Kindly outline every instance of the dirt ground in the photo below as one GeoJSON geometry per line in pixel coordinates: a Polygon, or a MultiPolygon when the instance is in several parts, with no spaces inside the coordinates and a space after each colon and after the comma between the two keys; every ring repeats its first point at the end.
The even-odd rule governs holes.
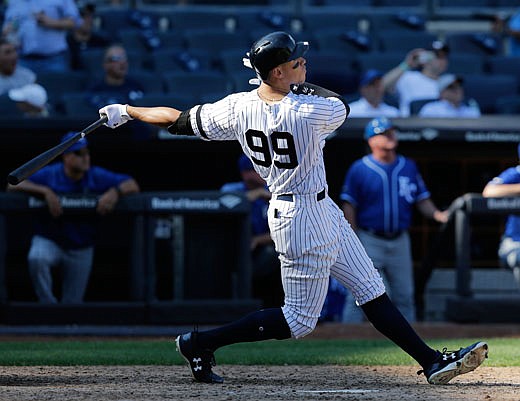
{"type": "Polygon", "coordinates": [[[181,366],[50,367],[0,367],[0,400],[5,401],[45,401],[50,400],[85,401],[116,401],[211,400],[344,400],[383,401],[390,400],[409,401],[479,400],[516,401],[520,400],[520,368],[499,368],[483,366],[474,372],[453,379],[448,386],[434,386],[427,384],[423,376],[417,376],[415,367],[403,367],[277,366],[273,367],[257,366],[219,366],[214,369],[225,377],[225,383],[220,385],[193,383],[187,367],[181,366]]]}
{"type": "MultiPolygon", "coordinates": [[[[508,368],[488,367],[485,363],[476,371],[457,377],[446,386],[434,386],[427,384],[425,377],[416,375],[417,367],[373,366],[233,366],[219,365],[214,370],[226,379],[223,385],[210,385],[194,383],[186,366],[131,366],[95,367],[74,366],[62,367],[0,367],[0,401],[45,401],[49,400],[92,401],[117,401],[210,400],[302,400],[423,401],[465,400],[470,401],[520,401],[520,368],[508,368]]],[[[447,337],[448,333],[458,337],[520,337],[520,325],[500,326],[479,326],[437,325],[416,326],[421,335],[431,338],[447,337]]],[[[311,337],[320,338],[372,338],[380,336],[370,326],[348,327],[340,325],[321,325],[311,337]]]]}

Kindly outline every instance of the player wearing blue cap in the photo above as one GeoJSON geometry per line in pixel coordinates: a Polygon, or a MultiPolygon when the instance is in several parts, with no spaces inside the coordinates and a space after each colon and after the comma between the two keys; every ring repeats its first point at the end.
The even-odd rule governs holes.
{"type": "MultiPolygon", "coordinates": [[[[372,120],[366,125],[364,136],[372,153],[353,163],[346,175],[340,198],[344,202],[342,206],[345,216],[357,233],[367,252],[386,281],[388,292],[393,302],[408,320],[413,322],[415,318],[413,272],[412,257],[408,229],[411,223],[414,204],[423,215],[438,222],[446,222],[448,218],[447,212],[438,210],[430,198],[430,195],[414,161],[396,153],[398,141],[394,126],[389,118],[381,117],[372,120]]],[[[349,295],[346,307],[345,319],[350,323],[362,320],[361,312],[355,307],[353,297],[349,295]]]]}
{"type": "MultiPolygon", "coordinates": [[[[512,269],[516,281],[520,286],[520,217],[516,214],[509,214],[507,218],[504,232],[499,245],[498,255],[503,266],[512,269]]],[[[507,197],[520,196],[520,166],[518,165],[513,167],[509,167],[497,176],[492,179],[485,187],[482,193],[484,197],[507,197]]],[[[519,160],[520,158],[520,143],[517,148],[519,160]]]]}
{"type": "MultiPolygon", "coordinates": [[[[16,185],[9,185],[7,190],[25,192],[42,198],[46,201],[50,214],[42,217],[35,222],[35,230],[28,256],[29,271],[38,300],[42,303],[58,303],[57,297],[53,294],[52,269],[61,267],[62,284],[61,303],[79,303],[83,300],[92,266],[95,236],[95,227],[90,216],[64,216],[59,197],[68,194],[99,194],[97,205],[97,213],[104,215],[112,211],[121,196],[139,191],[139,187],[135,180],[128,175],[115,173],[97,166],[91,166],[87,140],[83,138],[64,151],[62,161],[44,167],[25,180],[16,185]]],[[[71,131],[62,138],[63,143],[77,133],[71,131]]]]}

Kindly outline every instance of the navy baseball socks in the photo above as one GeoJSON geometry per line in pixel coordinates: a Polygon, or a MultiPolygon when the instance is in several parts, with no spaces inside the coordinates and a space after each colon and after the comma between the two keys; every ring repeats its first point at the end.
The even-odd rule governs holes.
{"type": "Polygon", "coordinates": [[[222,327],[202,332],[194,331],[177,337],[175,341],[179,352],[189,365],[192,375],[195,381],[207,383],[222,383],[223,379],[211,370],[215,364],[214,351],[223,346],[236,343],[261,341],[269,339],[287,339],[291,337],[291,332],[280,307],[260,310],[222,327]]]}
{"type": "Polygon", "coordinates": [[[429,384],[445,384],[458,375],[470,372],[478,367],[488,356],[488,345],[484,342],[478,342],[457,351],[448,351],[444,348],[442,352],[432,349],[423,341],[391,301],[385,293],[379,297],[361,306],[367,317],[374,327],[416,360],[424,368],[417,373],[424,373],[429,384]]]}

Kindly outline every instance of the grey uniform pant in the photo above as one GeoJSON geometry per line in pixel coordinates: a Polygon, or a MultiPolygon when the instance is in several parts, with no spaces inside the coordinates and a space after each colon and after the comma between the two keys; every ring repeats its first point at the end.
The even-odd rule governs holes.
{"type": "Polygon", "coordinates": [[[53,291],[52,269],[61,267],[62,287],[62,292],[61,303],[78,303],[82,302],[86,289],[92,266],[93,256],[94,251],[92,247],[77,249],[63,249],[54,242],[41,236],[34,236],[32,240],[31,247],[28,254],[28,261],[30,277],[38,299],[42,303],[58,303],[53,291]]]}
{"type": "MultiPolygon", "coordinates": [[[[413,266],[411,252],[410,238],[408,232],[403,232],[403,234],[394,239],[385,239],[376,236],[366,231],[358,230],[357,234],[366,251],[381,274],[385,283],[388,294],[392,301],[409,322],[414,322],[416,318],[415,312],[413,266]]],[[[349,323],[355,323],[363,321],[364,317],[363,313],[360,308],[356,305],[354,298],[349,292],[345,305],[343,321],[349,323]]]]}

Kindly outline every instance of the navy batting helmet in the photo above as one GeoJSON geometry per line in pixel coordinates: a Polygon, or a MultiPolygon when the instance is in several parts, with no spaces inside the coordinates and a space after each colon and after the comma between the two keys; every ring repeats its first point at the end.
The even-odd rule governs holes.
{"type": "Polygon", "coordinates": [[[254,43],[249,54],[249,59],[252,67],[255,71],[258,77],[263,80],[267,79],[269,72],[274,68],[279,65],[303,56],[307,51],[309,47],[308,42],[296,42],[292,36],[285,32],[279,31],[265,35],[254,43]]]}

